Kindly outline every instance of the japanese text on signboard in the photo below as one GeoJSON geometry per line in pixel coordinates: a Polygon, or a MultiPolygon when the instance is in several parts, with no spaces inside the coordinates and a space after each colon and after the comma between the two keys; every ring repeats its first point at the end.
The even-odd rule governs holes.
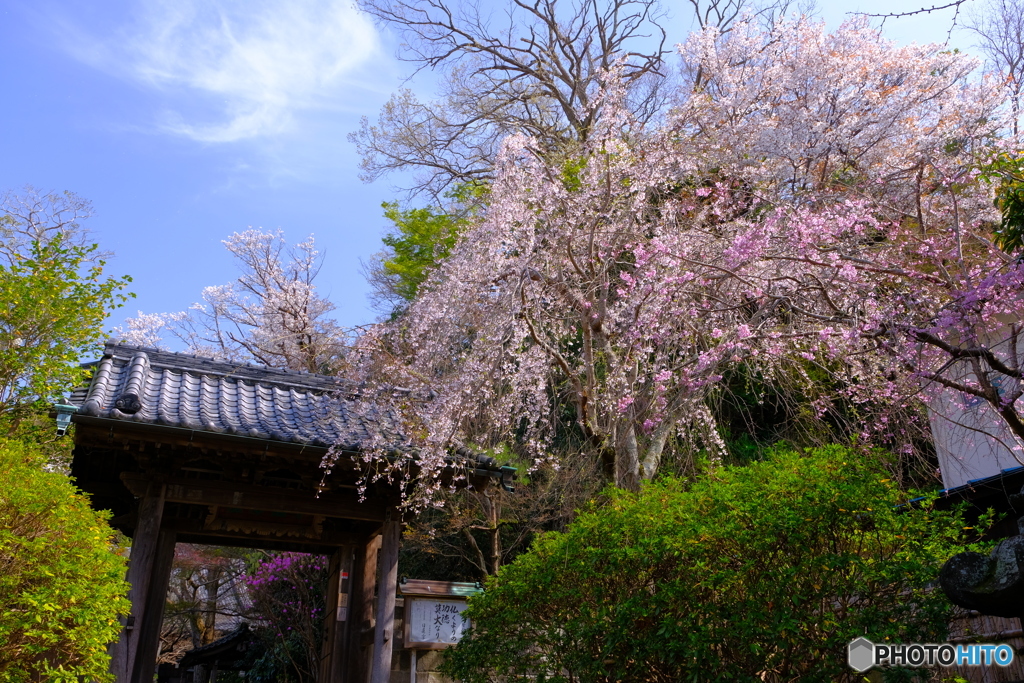
{"type": "Polygon", "coordinates": [[[467,606],[465,601],[451,600],[441,600],[426,598],[408,598],[410,617],[410,641],[418,643],[453,644],[458,643],[469,623],[462,615],[467,606]]]}

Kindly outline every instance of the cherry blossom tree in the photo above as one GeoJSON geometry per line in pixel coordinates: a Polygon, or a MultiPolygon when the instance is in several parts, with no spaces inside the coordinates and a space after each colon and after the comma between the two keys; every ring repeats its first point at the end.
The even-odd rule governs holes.
{"type": "MultiPolygon", "coordinates": [[[[630,488],[655,475],[672,440],[696,440],[711,454],[723,448],[708,404],[729,368],[746,367],[768,379],[786,373],[803,376],[812,390],[810,368],[827,373],[849,401],[897,403],[928,385],[964,382],[986,400],[1003,402],[979,380],[955,379],[954,365],[979,354],[964,325],[987,329],[1021,308],[1016,265],[991,242],[992,191],[976,170],[995,147],[1001,101],[997,90],[968,79],[977,62],[934,46],[895,47],[863,22],[848,23],[830,35],[820,23],[782,20],[766,32],[747,20],[723,34],[710,27],[680,47],[689,79],[665,127],[643,126],[623,105],[626,89],[611,71],[600,96],[604,112],[576,158],[553,163],[531,137],[512,135],[502,146],[488,209],[424,285],[404,320],[378,327],[363,338],[369,375],[413,390],[395,400],[419,446],[423,471],[438,470],[452,442],[486,447],[514,439],[537,460],[546,458],[558,430],[575,429],[618,485],[630,488]]],[[[821,415],[828,410],[831,397],[821,394],[812,403],[821,415]]],[[[1018,366],[984,363],[1013,378],[1018,366]]]]}
{"type": "Polygon", "coordinates": [[[322,261],[312,237],[289,248],[280,230],[271,234],[257,229],[231,235],[224,243],[240,264],[242,274],[234,283],[204,288],[201,302],[194,304],[188,311],[170,314],[141,314],[126,322],[126,329],[119,330],[121,338],[128,342],[144,346],[158,346],[161,342],[161,333],[167,331],[185,343],[190,352],[213,357],[329,374],[341,368],[348,333],[327,316],[335,307],[317,293],[314,283],[322,261]]]}
{"type": "MultiPolygon", "coordinates": [[[[896,52],[866,49],[848,38],[833,43],[831,52],[805,55],[806,70],[789,69],[785,51],[817,41],[805,24],[801,41],[780,41],[764,49],[753,34],[733,36],[726,46],[706,33],[691,42],[698,67],[712,74],[705,90],[680,107],[679,130],[706,133],[717,144],[716,163],[729,158],[728,166],[749,185],[781,195],[793,194],[787,222],[808,225],[804,238],[793,233],[776,258],[842,262],[844,294],[872,304],[873,314],[833,302],[831,314],[872,342],[877,370],[880,356],[895,362],[907,386],[888,386],[888,392],[937,394],[948,388],[988,402],[1017,436],[1022,436],[1014,402],[1016,331],[1010,322],[1021,318],[1015,261],[997,247],[1011,244],[994,232],[999,217],[992,207],[992,189],[977,179],[1005,167],[1008,143],[994,140],[1013,124],[991,83],[970,85],[966,82],[973,60],[923,47],[908,47],[896,52]],[[858,213],[863,226],[875,224],[873,239],[843,237],[843,225],[856,226],[858,213]],[[846,219],[822,214],[822,207],[839,200],[846,219]],[[820,87],[827,80],[829,97],[812,100],[810,82],[820,87]],[[756,73],[761,89],[750,90],[748,74],[756,73]],[[809,244],[820,254],[816,258],[805,251],[809,244]],[[845,63],[848,74],[841,74],[837,63],[845,63]],[[751,157],[771,162],[751,165],[751,157]]],[[[778,215],[762,225],[773,228],[778,215]]],[[[994,173],[1006,185],[1005,172],[994,173]]]]}

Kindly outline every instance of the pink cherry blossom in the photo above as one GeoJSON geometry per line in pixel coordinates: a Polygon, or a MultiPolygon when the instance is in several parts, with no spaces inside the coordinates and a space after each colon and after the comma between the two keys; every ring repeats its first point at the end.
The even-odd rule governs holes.
{"type": "MultiPolygon", "coordinates": [[[[664,125],[642,129],[621,105],[623,88],[610,71],[594,128],[578,155],[578,182],[566,182],[564,162],[546,155],[538,142],[518,133],[504,140],[488,208],[437,269],[404,318],[369,330],[361,340],[363,381],[400,416],[417,450],[421,492],[438,491],[453,443],[485,448],[512,442],[538,462],[550,457],[553,438],[566,413],[594,455],[612,461],[616,484],[631,487],[655,475],[670,444],[698,438],[709,453],[725,448],[708,403],[728,370],[742,365],[768,378],[786,373],[809,379],[807,367],[831,373],[844,398],[860,406],[906,403],[909,396],[947,387],[988,400],[1008,422],[1015,419],[1019,382],[999,397],[994,377],[1021,378],[1017,349],[1024,309],[1024,267],[991,244],[992,188],[977,178],[976,168],[993,154],[1002,116],[999,90],[971,76],[977,62],[936,45],[896,47],[864,22],[848,22],[831,34],[810,20],[785,21],[766,32],[745,21],[723,35],[710,28],[680,47],[687,81],[664,125]]],[[[907,439],[889,421],[874,420],[862,427],[863,439],[907,439]]],[[[815,399],[819,415],[827,411],[829,397],[815,399]]]]}

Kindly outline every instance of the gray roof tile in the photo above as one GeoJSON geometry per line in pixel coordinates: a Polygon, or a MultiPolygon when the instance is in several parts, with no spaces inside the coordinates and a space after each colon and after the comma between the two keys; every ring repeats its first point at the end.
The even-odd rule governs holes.
{"type": "Polygon", "coordinates": [[[396,420],[385,414],[359,415],[352,405],[358,387],[333,377],[226,362],[190,355],[110,343],[106,345],[102,359],[91,365],[95,368],[89,385],[75,390],[68,401],[78,407],[79,414],[140,423],[147,423],[288,442],[322,446],[339,445],[352,450],[368,447],[369,433],[381,434],[395,448],[403,448],[405,440],[400,437],[396,420]]]}

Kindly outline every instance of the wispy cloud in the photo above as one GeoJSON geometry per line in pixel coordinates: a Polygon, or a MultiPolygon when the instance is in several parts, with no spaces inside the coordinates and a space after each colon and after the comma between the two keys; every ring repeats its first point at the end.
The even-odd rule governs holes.
{"type": "Polygon", "coordinates": [[[78,58],[171,95],[174,103],[164,111],[158,124],[162,130],[205,142],[225,142],[277,135],[293,129],[300,111],[341,108],[360,86],[360,73],[382,57],[376,29],[368,18],[355,9],[351,0],[142,0],[132,21],[118,29],[115,40],[98,40],[65,25],[66,44],[78,58]]]}

